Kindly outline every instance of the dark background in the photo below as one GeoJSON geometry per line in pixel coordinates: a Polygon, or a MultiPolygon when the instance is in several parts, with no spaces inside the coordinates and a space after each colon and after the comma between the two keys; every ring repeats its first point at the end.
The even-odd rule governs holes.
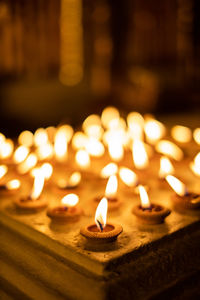
{"type": "Polygon", "coordinates": [[[73,125],[77,125],[90,113],[100,113],[102,108],[106,105],[114,105],[124,112],[135,110],[142,112],[151,112],[156,114],[199,113],[200,106],[200,2],[196,0],[126,0],[122,1],[100,0],[28,0],[0,0],[0,131],[6,134],[14,136],[24,129],[29,129],[33,130],[41,126],[55,125],[65,120],[73,125]]]}

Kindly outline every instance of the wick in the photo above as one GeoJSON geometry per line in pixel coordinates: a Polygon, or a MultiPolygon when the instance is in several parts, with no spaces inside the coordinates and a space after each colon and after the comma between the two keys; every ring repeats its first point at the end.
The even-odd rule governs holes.
{"type": "Polygon", "coordinates": [[[144,207],[146,208],[142,207],[143,211],[144,210],[152,211],[152,206],[148,206],[150,207],[144,207]]]}
{"type": "Polygon", "coordinates": [[[103,231],[103,227],[101,223],[97,220],[97,221],[99,225],[101,233],[103,231]]]}

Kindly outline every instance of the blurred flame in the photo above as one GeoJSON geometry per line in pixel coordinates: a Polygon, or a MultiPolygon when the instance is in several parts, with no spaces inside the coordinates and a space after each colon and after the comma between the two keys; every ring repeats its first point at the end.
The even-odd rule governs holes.
{"type": "Polygon", "coordinates": [[[164,136],[166,131],[165,127],[162,123],[158,121],[153,119],[154,120],[149,120],[146,122],[145,123],[144,131],[145,131],[147,141],[152,144],[153,144],[164,136]]]}
{"type": "Polygon", "coordinates": [[[5,165],[0,165],[0,179],[7,173],[8,169],[9,168],[5,165]]]}
{"type": "Polygon", "coordinates": [[[48,136],[47,131],[43,128],[39,128],[35,131],[34,136],[34,142],[35,146],[39,146],[38,147],[47,143],[48,141],[48,136]]]}
{"type": "Polygon", "coordinates": [[[32,169],[30,173],[30,174],[32,177],[36,177],[38,173],[44,174],[43,175],[46,180],[48,180],[50,178],[53,172],[53,168],[51,164],[49,163],[44,163],[41,167],[35,168],[32,169]]]}
{"type": "Polygon", "coordinates": [[[174,140],[176,140],[178,142],[182,143],[186,143],[190,141],[192,137],[192,133],[190,128],[189,130],[189,128],[184,126],[177,125],[175,126],[171,129],[171,134],[174,140]]]}
{"type": "Polygon", "coordinates": [[[79,200],[79,198],[76,194],[70,193],[72,194],[69,194],[65,196],[61,199],[61,203],[66,206],[69,207],[73,207],[78,204],[79,200]]]}
{"type": "Polygon", "coordinates": [[[168,156],[178,161],[180,161],[183,157],[183,151],[175,144],[174,143],[167,140],[162,140],[158,142],[155,147],[156,151],[163,154],[168,156]]]}
{"type": "Polygon", "coordinates": [[[17,169],[20,174],[24,174],[30,171],[37,163],[37,157],[34,153],[30,153],[32,154],[29,154],[27,158],[23,162],[18,165],[17,169]]]}
{"type": "Polygon", "coordinates": [[[127,186],[131,187],[136,186],[138,182],[138,178],[136,174],[131,170],[128,168],[124,167],[120,167],[119,174],[119,175],[121,179],[127,186]]]}
{"type": "Polygon", "coordinates": [[[143,140],[143,133],[144,123],[144,119],[141,114],[140,114],[137,112],[130,112],[127,117],[127,121],[129,129],[130,134],[132,138],[132,139],[136,139],[143,140]]]}
{"type": "Polygon", "coordinates": [[[29,131],[26,130],[26,131],[21,132],[21,133],[18,138],[18,142],[19,144],[27,147],[31,147],[33,144],[33,133],[29,131]]]}
{"type": "Polygon", "coordinates": [[[200,151],[195,157],[193,162],[190,163],[190,167],[194,174],[198,176],[200,176],[200,151]]]}
{"type": "Polygon", "coordinates": [[[37,200],[40,196],[42,192],[44,186],[44,182],[45,178],[41,171],[40,171],[38,172],[37,172],[34,178],[34,182],[33,187],[31,192],[30,197],[32,200],[37,200]]]}
{"type": "Polygon", "coordinates": [[[85,148],[86,144],[87,144],[88,138],[83,132],[76,132],[73,137],[72,140],[72,146],[74,149],[78,149],[85,148]]]}
{"type": "Polygon", "coordinates": [[[111,176],[112,175],[116,174],[118,170],[118,166],[114,163],[110,163],[108,164],[102,169],[100,174],[102,178],[107,178],[111,176]]]}
{"type": "Polygon", "coordinates": [[[82,127],[83,127],[84,132],[90,137],[91,137],[95,138],[99,140],[101,137],[103,133],[103,128],[101,126],[101,120],[99,116],[94,114],[89,116],[88,116],[83,123],[82,127]]]}
{"type": "Polygon", "coordinates": [[[75,186],[79,184],[81,180],[81,173],[79,172],[73,172],[69,178],[69,181],[68,182],[70,186],[75,186]]]}
{"type": "Polygon", "coordinates": [[[200,128],[196,128],[193,132],[193,137],[195,141],[199,146],[200,144],[200,128]]]}
{"type": "Polygon", "coordinates": [[[14,162],[16,163],[20,163],[24,161],[28,155],[29,151],[29,148],[25,146],[21,145],[23,146],[19,146],[15,151],[13,157],[14,162]]]}
{"type": "Polygon", "coordinates": [[[132,150],[132,154],[135,167],[139,169],[143,169],[147,167],[149,163],[149,161],[147,153],[143,142],[139,140],[135,140],[133,143],[132,150]]]}
{"type": "Polygon", "coordinates": [[[14,144],[12,140],[10,139],[6,139],[6,140],[1,142],[0,145],[0,158],[4,159],[8,158],[12,155],[14,147],[14,144]]]}
{"type": "Polygon", "coordinates": [[[160,158],[160,162],[159,177],[161,178],[165,178],[166,176],[174,173],[174,168],[171,162],[168,158],[163,156],[163,157],[160,158]]]}
{"type": "Polygon", "coordinates": [[[54,149],[56,158],[59,161],[65,161],[67,157],[68,143],[68,137],[69,139],[68,133],[68,129],[66,130],[67,129],[63,126],[59,128],[58,129],[55,135],[54,149]]]}
{"type": "Polygon", "coordinates": [[[6,188],[9,190],[13,190],[18,189],[21,185],[21,184],[20,180],[14,179],[9,181],[6,183],[6,188]]]}
{"type": "Polygon", "coordinates": [[[142,208],[147,209],[151,208],[151,203],[150,203],[148,195],[146,190],[144,186],[140,185],[138,187],[140,196],[141,204],[142,208]]]}
{"type": "Polygon", "coordinates": [[[108,107],[106,107],[102,112],[101,117],[101,121],[102,123],[105,128],[110,128],[111,123],[112,125],[113,120],[118,120],[120,116],[119,113],[118,109],[114,107],[110,106],[108,107]]]}
{"type": "Polygon", "coordinates": [[[105,191],[105,196],[109,198],[115,198],[116,196],[118,185],[118,181],[116,175],[111,175],[108,180],[105,191]]]}
{"type": "Polygon", "coordinates": [[[187,189],[185,185],[186,184],[183,184],[180,180],[175,177],[171,175],[167,175],[166,178],[167,181],[171,187],[176,193],[177,194],[180,196],[185,196],[187,193],[187,189]]]}
{"type": "Polygon", "coordinates": [[[48,143],[43,144],[36,149],[36,153],[39,160],[42,160],[49,159],[53,157],[53,148],[52,143],[51,145],[48,141],[48,143]]]}
{"type": "Polygon", "coordinates": [[[118,161],[122,160],[122,159],[124,155],[124,150],[123,145],[119,137],[115,136],[113,136],[113,137],[109,139],[108,144],[108,151],[110,156],[114,161],[118,161]]]}
{"type": "Polygon", "coordinates": [[[78,150],[75,156],[76,163],[78,164],[80,168],[85,169],[87,169],[90,165],[90,157],[88,153],[86,152],[88,151],[82,150],[78,150]]]}
{"type": "Polygon", "coordinates": [[[97,226],[100,231],[103,231],[103,229],[106,225],[107,212],[108,206],[108,202],[106,198],[104,196],[104,199],[103,197],[97,207],[95,215],[95,222],[97,226]]]}
{"type": "Polygon", "coordinates": [[[99,157],[103,155],[105,151],[104,145],[98,140],[94,138],[90,137],[92,138],[89,138],[86,144],[86,149],[88,153],[92,156],[97,157],[99,157]]]}

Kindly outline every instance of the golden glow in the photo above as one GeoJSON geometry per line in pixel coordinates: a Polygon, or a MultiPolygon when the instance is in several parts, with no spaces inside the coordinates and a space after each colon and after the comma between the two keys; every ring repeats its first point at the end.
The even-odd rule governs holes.
{"type": "Polygon", "coordinates": [[[29,148],[25,146],[21,145],[23,146],[19,146],[15,151],[13,157],[14,162],[16,163],[20,163],[24,161],[28,155],[29,151],[29,148]]]}
{"type": "Polygon", "coordinates": [[[82,127],[83,127],[84,132],[90,137],[91,137],[95,138],[99,140],[101,137],[103,133],[103,128],[101,126],[101,121],[100,116],[94,114],[89,116],[88,116],[83,123],[82,127]]]}
{"type": "Polygon", "coordinates": [[[162,123],[158,121],[153,119],[146,121],[145,124],[144,129],[146,136],[147,141],[151,144],[155,144],[155,142],[156,142],[164,136],[166,131],[165,127],[162,123]]]}
{"type": "Polygon", "coordinates": [[[22,132],[21,133],[18,138],[18,142],[19,144],[27,147],[31,147],[33,144],[33,133],[27,130],[22,132]]]}
{"type": "Polygon", "coordinates": [[[99,203],[96,210],[95,217],[95,222],[97,226],[100,231],[103,231],[103,229],[106,225],[107,213],[108,206],[108,202],[106,198],[104,196],[99,203]]]}
{"type": "Polygon", "coordinates": [[[114,161],[118,161],[122,160],[122,159],[124,155],[124,150],[122,142],[121,143],[120,139],[116,139],[115,137],[113,138],[111,138],[108,142],[108,151],[110,156],[114,161]]]}
{"type": "Polygon", "coordinates": [[[34,182],[33,187],[31,192],[30,197],[32,200],[37,200],[40,196],[42,192],[44,186],[44,182],[45,178],[41,171],[37,172],[35,177],[34,178],[34,182]]]}
{"type": "Polygon", "coordinates": [[[167,175],[166,178],[166,179],[168,183],[171,187],[179,196],[183,196],[187,194],[187,189],[185,185],[186,184],[183,184],[180,180],[175,177],[171,175],[167,175]]]}
{"type": "Polygon", "coordinates": [[[108,107],[107,107],[102,111],[101,118],[102,123],[105,128],[110,128],[111,123],[112,125],[113,120],[118,120],[120,116],[119,113],[118,109],[114,107],[110,106],[108,107]]]}
{"type": "Polygon", "coordinates": [[[72,194],[69,194],[65,196],[61,199],[61,203],[65,206],[69,207],[73,207],[78,204],[79,200],[79,198],[76,194],[70,193],[72,194]]]}
{"type": "Polygon", "coordinates": [[[6,139],[5,135],[1,133],[0,134],[0,143],[4,142],[6,139]]]}
{"type": "Polygon", "coordinates": [[[160,162],[159,177],[164,179],[167,175],[171,175],[174,174],[174,168],[171,162],[168,158],[163,156],[163,157],[160,158],[160,162]]]}
{"type": "Polygon", "coordinates": [[[110,163],[108,164],[102,169],[100,174],[102,178],[108,178],[112,175],[116,174],[118,171],[118,166],[114,163],[110,163]]]}
{"type": "Polygon", "coordinates": [[[143,169],[147,167],[149,163],[149,161],[147,153],[143,142],[139,140],[135,140],[133,143],[132,149],[132,153],[134,164],[137,169],[143,169]]]}
{"type": "Polygon", "coordinates": [[[88,153],[86,152],[88,151],[82,150],[78,150],[75,156],[75,159],[78,166],[82,169],[87,169],[90,165],[90,157],[88,153]]]}
{"type": "Polygon", "coordinates": [[[190,128],[183,126],[178,125],[174,126],[171,130],[171,134],[174,140],[181,143],[187,143],[191,140],[192,136],[192,132],[190,128]]]}
{"type": "Polygon", "coordinates": [[[20,180],[16,179],[12,179],[14,180],[11,180],[6,183],[6,187],[8,190],[12,190],[19,189],[19,188],[21,185],[21,184],[20,180]]]}
{"type": "Polygon", "coordinates": [[[17,169],[20,174],[25,174],[31,170],[37,163],[37,157],[34,153],[30,153],[32,154],[29,154],[27,158],[21,163],[17,166],[17,169]]]}
{"type": "Polygon", "coordinates": [[[144,123],[144,119],[140,113],[136,112],[130,112],[127,117],[127,121],[129,129],[130,134],[133,140],[134,139],[138,139],[143,140],[143,133],[144,123]]]}
{"type": "Polygon", "coordinates": [[[200,176],[200,151],[195,157],[193,162],[190,163],[190,167],[194,174],[198,176],[200,176]]]}
{"type": "Polygon", "coordinates": [[[87,142],[85,147],[88,153],[92,156],[96,157],[100,157],[104,154],[105,150],[104,146],[100,141],[96,139],[91,137],[92,138],[89,138],[87,142]]]}
{"type": "Polygon", "coordinates": [[[6,139],[6,140],[0,143],[0,158],[3,159],[9,158],[12,154],[13,153],[14,145],[13,141],[10,139],[6,139]]]}
{"type": "Polygon", "coordinates": [[[116,196],[118,185],[118,181],[116,175],[111,175],[108,180],[105,191],[105,196],[109,198],[115,198],[116,196]]]}
{"type": "Polygon", "coordinates": [[[141,203],[141,207],[145,209],[151,208],[151,204],[146,190],[144,186],[140,185],[138,186],[140,197],[141,203]]]}
{"type": "Polygon", "coordinates": [[[48,141],[48,136],[47,131],[43,128],[39,128],[35,131],[34,136],[34,142],[35,146],[39,147],[40,146],[46,144],[48,141]]]}
{"type": "Polygon", "coordinates": [[[77,150],[83,148],[85,148],[86,144],[87,144],[88,138],[83,132],[79,132],[79,131],[75,133],[72,139],[72,147],[77,150]]]}
{"type": "Polygon", "coordinates": [[[182,157],[184,156],[183,152],[177,145],[170,141],[166,140],[162,140],[158,142],[155,147],[156,151],[160,153],[170,157],[178,161],[179,161],[184,158],[182,157]]]}
{"type": "Polygon", "coordinates": [[[50,178],[53,172],[53,168],[51,164],[49,163],[43,163],[41,167],[33,168],[30,173],[30,174],[32,177],[36,177],[38,173],[44,174],[43,175],[46,180],[48,180],[50,178]]]}
{"type": "Polygon", "coordinates": [[[46,130],[48,137],[49,142],[52,143],[54,142],[55,132],[56,134],[56,128],[54,126],[50,126],[46,128],[46,130]]]}
{"type": "Polygon", "coordinates": [[[4,177],[2,176],[5,176],[6,172],[7,174],[8,168],[6,165],[0,165],[0,179],[4,177]]]}
{"type": "Polygon", "coordinates": [[[50,159],[53,157],[53,149],[54,151],[52,144],[50,144],[49,142],[40,146],[36,149],[36,153],[39,161],[40,160],[41,162],[41,160],[50,159]]]}
{"type": "Polygon", "coordinates": [[[200,128],[196,128],[193,132],[193,137],[195,141],[199,146],[200,144],[200,128]]]}
{"type": "Polygon", "coordinates": [[[67,159],[68,145],[68,141],[69,137],[68,132],[67,132],[65,127],[61,126],[57,131],[55,135],[54,150],[56,159],[61,162],[65,161],[67,159]]]}
{"type": "Polygon", "coordinates": [[[119,171],[119,175],[121,179],[127,186],[132,187],[136,186],[138,182],[138,178],[136,174],[131,170],[128,168],[124,167],[120,167],[119,171]]]}

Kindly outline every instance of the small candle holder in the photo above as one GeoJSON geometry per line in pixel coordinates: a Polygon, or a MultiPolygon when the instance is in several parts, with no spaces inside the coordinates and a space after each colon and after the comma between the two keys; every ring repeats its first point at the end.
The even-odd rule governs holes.
{"type": "Polygon", "coordinates": [[[77,222],[80,218],[83,213],[82,209],[79,207],[78,206],[74,207],[60,206],[58,206],[47,210],[47,215],[51,220],[53,222],[66,223],[77,222]]]}
{"type": "Polygon", "coordinates": [[[113,224],[114,223],[109,223],[102,229],[104,230],[100,231],[99,230],[96,224],[92,224],[82,228],[81,229],[80,231],[81,235],[85,237],[89,243],[109,243],[114,242],[116,241],[118,236],[122,233],[123,229],[121,225],[113,224]]]}
{"type": "Polygon", "coordinates": [[[191,193],[193,192],[189,193],[185,194],[187,195],[180,196],[175,193],[172,195],[171,199],[175,208],[181,210],[196,210],[200,209],[200,195],[195,193],[191,193]]]}
{"type": "Polygon", "coordinates": [[[132,210],[132,212],[142,223],[151,225],[163,223],[165,218],[170,214],[170,210],[160,205],[156,204],[150,204],[152,205],[148,208],[144,208],[140,205],[135,206],[132,210]]]}
{"type": "Polygon", "coordinates": [[[15,203],[17,207],[18,208],[25,211],[38,211],[43,209],[47,207],[48,203],[46,198],[42,196],[41,195],[38,199],[34,199],[34,200],[29,196],[27,197],[22,197],[16,200],[15,199],[15,203]]]}

